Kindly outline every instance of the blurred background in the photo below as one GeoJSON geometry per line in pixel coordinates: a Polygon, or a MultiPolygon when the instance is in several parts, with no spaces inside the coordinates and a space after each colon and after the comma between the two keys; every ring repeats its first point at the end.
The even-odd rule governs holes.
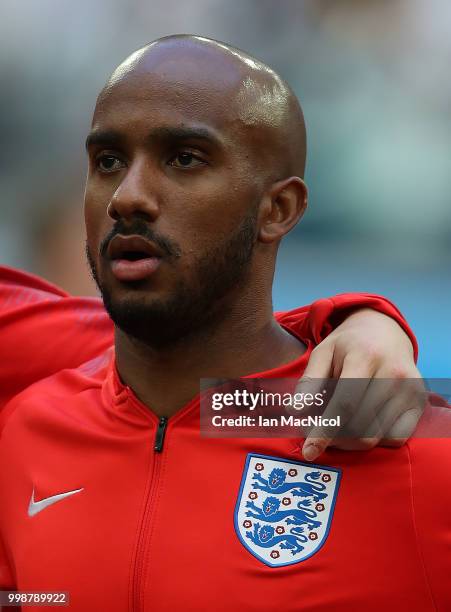
{"type": "Polygon", "coordinates": [[[334,293],[357,291],[381,293],[393,300],[408,318],[420,342],[420,367],[426,377],[451,377],[451,201],[451,78],[451,4],[445,0],[244,0],[191,0],[187,3],[174,0],[39,0],[2,0],[0,24],[0,127],[4,144],[0,156],[1,201],[0,262],[44,276],[73,294],[96,294],[85,263],[82,208],[85,161],[83,147],[97,93],[115,66],[133,51],[159,36],[175,33],[195,33],[223,40],[242,48],[273,66],[288,80],[299,97],[305,111],[309,143],[307,181],[310,191],[310,208],[300,225],[286,240],[280,255],[274,297],[275,309],[288,309],[334,293]]]}

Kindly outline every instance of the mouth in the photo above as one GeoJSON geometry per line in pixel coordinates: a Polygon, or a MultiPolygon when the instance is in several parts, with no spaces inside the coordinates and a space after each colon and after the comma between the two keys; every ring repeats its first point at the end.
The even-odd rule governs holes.
{"type": "Polygon", "coordinates": [[[143,280],[151,276],[157,269],[161,263],[162,259],[161,251],[152,243],[139,236],[128,236],[116,235],[110,242],[108,246],[107,253],[110,262],[112,273],[119,281],[126,282],[143,280]]]}

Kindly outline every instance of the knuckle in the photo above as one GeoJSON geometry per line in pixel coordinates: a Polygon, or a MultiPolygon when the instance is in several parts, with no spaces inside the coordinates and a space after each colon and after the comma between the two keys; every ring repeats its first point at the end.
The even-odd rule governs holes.
{"type": "Polygon", "coordinates": [[[372,365],[376,365],[381,362],[384,358],[384,354],[383,350],[379,347],[371,343],[369,343],[363,347],[365,356],[368,362],[372,365]]]}
{"type": "Polygon", "coordinates": [[[391,372],[391,377],[398,381],[402,380],[406,380],[409,376],[410,374],[409,369],[402,365],[396,365],[391,368],[392,374],[391,372]]]}
{"type": "Polygon", "coordinates": [[[356,406],[354,401],[351,395],[347,394],[340,397],[337,403],[338,413],[345,418],[349,418],[354,415],[356,410],[356,406]]]}

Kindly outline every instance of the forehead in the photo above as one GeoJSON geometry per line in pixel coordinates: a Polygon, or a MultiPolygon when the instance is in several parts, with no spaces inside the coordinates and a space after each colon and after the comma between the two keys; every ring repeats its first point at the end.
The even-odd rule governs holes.
{"type": "Polygon", "coordinates": [[[93,127],[99,124],[114,123],[122,126],[126,129],[135,129],[150,124],[154,127],[160,123],[176,125],[182,123],[199,123],[208,125],[218,130],[225,130],[235,124],[238,118],[234,112],[232,104],[227,104],[227,97],[220,91],[190,83],[177,82],[173,83],[153,75],[134,75],[112,85],[102,92],[97,103],[93,119],[93,127]]]}
{"type": "Polygon", "coordinates": [[[158,48],[149,53],[137,52],[116,69],[98,99],[92,124],[107,121],[123,122],[130,125],[141,120],[145,121],[172,123],[188,122],[203,123],[222,130],[240,123],[242,100],[240,100],[240,92],[246,79],[241,66],[217,53],[206,50],[191,49],[189,54],[183,53],[183,48],[170,49],[170,53],[158,48]]]}
{"type": "Polygon", "coordinates": [[[227,156],[253,165],[256,173],[273,165],[274,157],[284,156],[283,144],[287,139],[281,137],[285,132],[283,127],[286,122],[286,92],[270,69],[256,63],[251,59],[224,52],[216,48],[188,47],[183,45],[141,50],[131,56],[117,68],[99,96],[92,123],[92,130],[96,132],[109,131],[120,132],[121,137],[135,143],[146,137],[149,144],[148,135],[169,128],[205,128],[215,136],[214,140],[227,156]]]}

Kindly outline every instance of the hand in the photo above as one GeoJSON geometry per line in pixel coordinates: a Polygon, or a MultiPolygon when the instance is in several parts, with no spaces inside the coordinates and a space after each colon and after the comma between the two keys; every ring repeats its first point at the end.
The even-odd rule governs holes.
{"type": "Polygon", "coordinates": [[[425,400],[425,390],[421,375],[414,362],[413,348],[408,336],[394,320],[387,316],[370,309],[361,309],[350,316],[313,350],[307,367],[296,389],[296,393],[316,393],[324,388],[324,380],[330,378],[339,379],[332,397],[324,411],[323,418],[333,418],[340,414],[340,427],[315,427],[309,432],[302,449],[303,458],[313,462],[329,445],[345,450],[366,450],[379,445],[401,447],[413,432],[424,410],[425,400]],[[356,434],[352,437],[343,437],[343,426],[356,434]],[[381,382],[374,379],[386,379],[381,382]]]}

